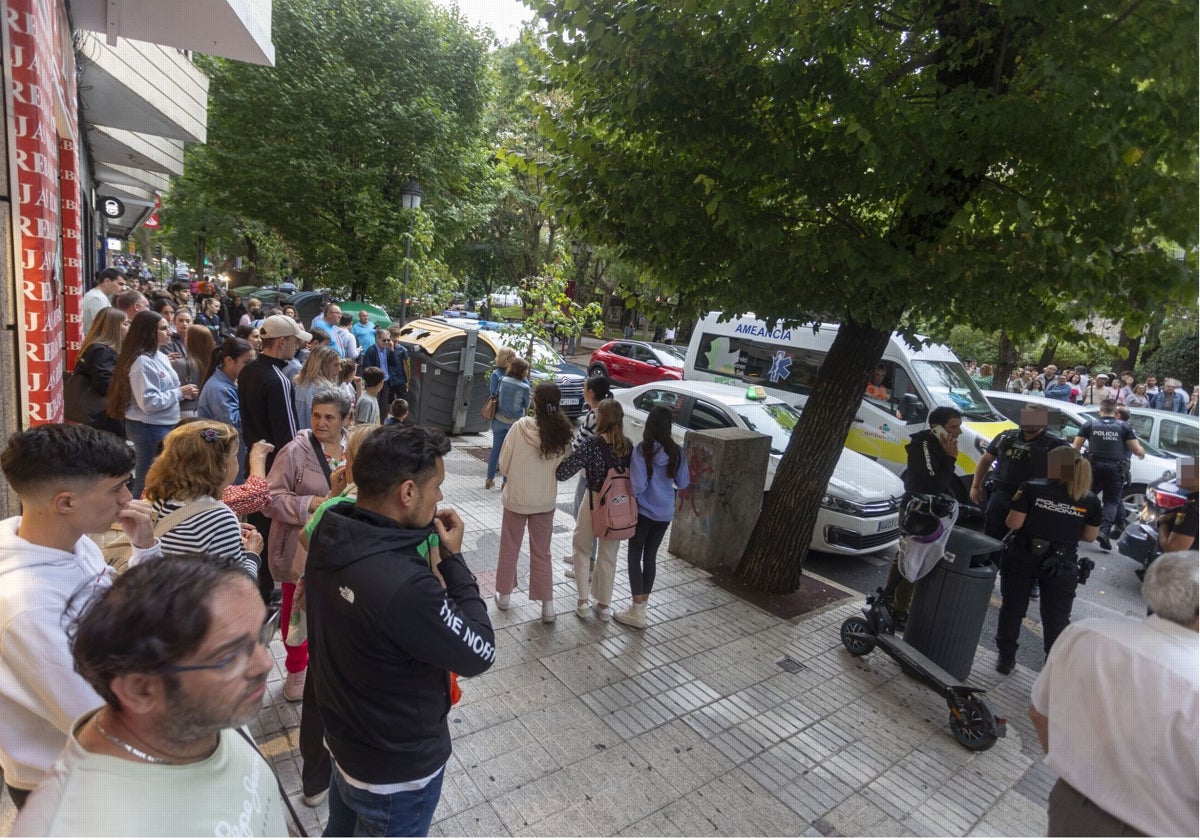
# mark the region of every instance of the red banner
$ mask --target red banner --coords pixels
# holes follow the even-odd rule
[[[79,192],[77,174],[75,108],[75,64],[63,6],[51,0],[9,0],[6,20],[9,36],[17,169],[16,196],[17,221],[16,246],[20,293],[17,297],[21,358],[22,427],[63,420],[62,390],[64,329],[63,284],[69,280],[75,290],[82,292],[82,257],[79,239]],[[70,235],[60,236],[65,220],[60,218],[60,211],[71,210]],[[61,150],[57,114],[65,115],[62,128],[68,148]],[[67,250],[75,261],[70,279],[63,272]],[[75,297],[72,305],[78,318],[79,298]]]
[[[83,338],[81,308],[81,299],[84,293],[82,226],[78,172],[78,158],[75,141],[60,138],[59,144],[60,160],[60,219],[62,242],[62,267],[66,348],[66,370],[73,369]]]

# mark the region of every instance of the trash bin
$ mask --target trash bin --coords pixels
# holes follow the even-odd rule
[[[959,680],[966,680],[969,676],[997,575],[1002,542],[981,534],[957,527],[951,533],[946,548],[947,553],[929,574],[917,582],[903,639]]]
[[[438,429],[450,434],[485,432],[491,425],[479,413],[488,397],[488,379],[498,348],[491,338],[474,327],[464,328],[433,319],[418,319],[405,324],[399,338],[410,354],[411,378],[407,386],[411,423]]]

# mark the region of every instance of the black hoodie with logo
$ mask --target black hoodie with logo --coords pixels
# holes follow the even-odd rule
[[[431,571],[428,557],[437,558],[439,550],[435,528],[408,529],[389,518],[345,502],[328,509],[312,533],[305,577],[310,671],[330,750],[339,767],[356,780],[379,785],[417,780],[433,774],[448,761],[452,749],[446,717],[451,707],[449,671],[468,677],[484,673],[495,660],[494,635],[476,580],[460,554],[441,560],[440,570],[446,584],[445,590]]]

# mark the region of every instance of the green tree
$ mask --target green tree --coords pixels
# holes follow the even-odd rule
[[[198,154],[196,178],[215,205],[262,223],[282,236],[298,251],[309,280],[380,298],[401,273],[410,214],[401,208],[401,191],[412,177],[418,178],[428,197],[421,210],[433,220],[435,249],[460,236],[463,221],[456,205],[467,195],[472,173],[480,161],[481,117],[487,100],[486,43],[457,16],[424,0],[292,0],[275,6],[273,37],[277,49],[275,68],[216,59],[208,67],[211,76],[208,141]]]
[[[615,245],[684,292],[730,314],[748,310],[793,323],[832,318],[842,325],[784,458],[737,573],[752,586],[777,593],[795,590],[820,501],[871,370],[893,330],[928,324],[941,335],[957,324],[1005,332],[1015,342],[1038,334],[1071,335],[1073,320],[1091,313],[1128,315],[1128,300],[1155,275],[1159,286],[1195,286],[1194,266],[1182,267],[1157,242],[1172,242],[1194,253],[1197,211],[1196,4],[1182,0],[1101,0],[1091,3],[837,0],[668,0],[653,4],[599,0],[533,0],[548,29],[537,81],[546,92],[563,94],[565,106],[541,112],[541,128],[548,141],[547,184],[565,222],[593,243]]]

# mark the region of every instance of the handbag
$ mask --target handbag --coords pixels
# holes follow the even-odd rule
[[[106,418],[106,397],[96,392],[92,386],[91,379],[77,370],[67,375],[64,381],[64,416],[67,421],[85,425],[96,426]]]
[[[481,418],[490,421],[494,420],[496,416],[498,405],[498,397],[495,395],[490,395],[480,411]]]

